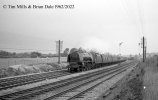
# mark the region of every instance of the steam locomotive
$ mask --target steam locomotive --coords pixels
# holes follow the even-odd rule
[[[119,63],[125,61],[125,59],[123,58],[121,58],[117,56],[108,55],[95,53],[83,53],[76,51],[68,55],[67,60],[67,61],[69,64],[67,67],[69,72],[74,72],[74,71],[76,72],[81,71],[88,70],[96,68],[107,65]]]

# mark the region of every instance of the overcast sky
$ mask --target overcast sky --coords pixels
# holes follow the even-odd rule
[[[28,51],[28,49],[35,50],[44,50],[39,52],[54,53],[56,48],[55,41],[59,40],[63,40],[63,49],[76,47],[77,48],[82,47],[86,49],[96,49],[102,52],[108,52],[114,54],[119,54],[119,42],[124,42],[121,46],[121,54],[138,54],[140,50],[138,44],[140,42],[143,35],[147,38],[147,52],[157,52],[158,50],[158,14],[158,0],[2,0],[0,2],[0,49],[8,48],[21,49],[27,49],[25,50],[15,50],[13,51],[21,52]],[[4,5],[58,5],[60,4],[65,5],[67,4],[76,6],[74,9],[13,9],[3,8]],[[6,49],[4,50],[12,51],[14,50],[10,50]],[[51,49],[53,51],[47,51]]]

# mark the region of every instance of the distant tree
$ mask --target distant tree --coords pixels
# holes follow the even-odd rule
[[[76,48],[72,48],[70,51],[70,53],[73,53],[74,52],[79,50]]]
[[[27,52],[23,52],[25,53],[21,53],[22,58],[27,58],[31,57],[31,54]]]
[[[9,53],[9,56],[13,58],[17,57],[16,56],[16,53],[14,51],[13,53]]]
[[[86,53],[87,51],[81,47],[77,50],[81,53]]]
[[[90,53],[95,54],[97,53],[98,54],[100,53],[96,50],[90,50]]]
[[[15,53],[17,54],[13,57],[18,58],[30,58],[31,56],[32,55],[28,52],[23,52],[25,53]]]
[[[63,56],[67,56],[69,52],[69,48],[66,48],[63,53]]]
[[[38,52],[31,52],[31,58],[41,57],[42,54]]]
[[[49,52],[48,57],[53,57],[54,55],[50,53]]]
[[[0,58],[8,58],[10,54],[9,52],[1,50],[0,53]]]

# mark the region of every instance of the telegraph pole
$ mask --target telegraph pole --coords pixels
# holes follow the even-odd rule
[[[139,56],[140,58],[140,53],[141,43],[138,43],[138,46]]]
[[[59,39],[59,44],[58,55],[58,64],[60,64],[60,41]]]
[[[142,40],[143,44],[143,62],[145,62],[145,40],[143,35],[143,42]]]
[[[145,60],[146,58],[146,45],[144,49],[145,49],[144,53],[145,51]]]
[[[56,41],[56,50],[58,57],[58,64],[60,64],[61,53],[62,49],[63,41],[59,40],[60,41]]]
[[[119,54],[121,58],[121,46],[123,42],[120,42],[119,45]]]

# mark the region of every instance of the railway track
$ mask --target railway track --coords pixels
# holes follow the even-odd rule
[[[63,95],[67,93],[71,93],[72,95],[72,91],[76,89],[79,89],[84,86],[89,87],[87,88],[82,88],[84,89],[79,91],[81,92],[73,93],[75,95],[71,96],[68,96],[70,97],[66,99],[73,99],[82,94],[91,89],[99,84],[103,83],[102,82],[107,80],[115,76],[123,71],[125,71],[130,65],[131,67],[131,63],[127,63],[129,64],[108,68],[109,69],[100,70],[96,72],[89,73],[75,77],[70,78],[56,82],[40,86],[32,88],[25,90],[20,91],[9,94],[8,94],[1,96],[0,97],[3,100],[14,100],[29,99],[35,99],[39,100],[39,98],[36,98],[36,96],[41,96],[40,98],[42,97],[42,100],[50,100],[56,98],[56,99]],[[103,80],[98,82],[94,82],[104,77],[106,76],[106,79]],[[44,93],[46,96],[45,98],[43,95]],[[87,85],[89,84],[94,84],[92,85]]]
[[[76,84],[73,84],[75,85],[68,88],[63,91],[61,91],[57,93],[57,92],[49,97],[44,98],[43,100],[50,100],[54,99],[57,100],[61,100],[61,98],[63,99],[64,97],[64,100],[73,100],[79,97],[80,99],[80,95],[82,98],[82,95],[88,91],[89,91],[97,86],[102,83],[112,78],[117,75],[126,70],[129,66],[123,66],[123,67],[113,70],[111,70],[106,73],[102,72],[104,73],[100,72],[102,73],[97,75],[89,79],[83,80],[80,82]]]
[[[62,76],[72,74],[70,73],[65,70],[58,70],[56,71],[49,72],[39,73],[29,75],[25,75],[16,77],[6,78],[0,79],[0,91],[6,89],[15,87],[24,85],[37,82],[42,81],[48,79],[50,79],[60,77]]]
[[[38,73],[27,75],[17,76],[13,77],[5,78],[0,79],[0,91],[3,90],[15,87],[24,85],[33,83],[42,81],[47,79],[51,79],[67,75],[72,74],[66,71],[68,70],[62,69],[64,70],[60,70],[49,72]]]

